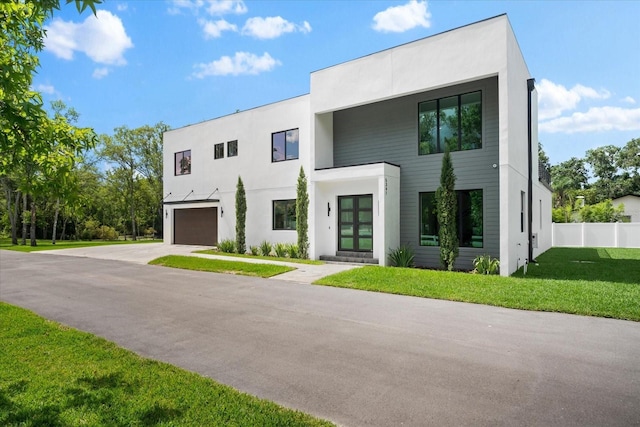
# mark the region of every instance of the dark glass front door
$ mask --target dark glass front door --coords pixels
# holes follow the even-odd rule
[[[372,252],[373,246],[373,217],[372,194],[366,195],[344,196],[338,197],[339,211],[338,250],[345,251]]]

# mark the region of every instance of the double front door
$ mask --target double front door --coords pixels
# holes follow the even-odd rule
[[[371,194],[366,195],[338,196],[338,202],[339,208],[338,247],[339,251],[373,252],[373,206],[372,202],[373,198]]]

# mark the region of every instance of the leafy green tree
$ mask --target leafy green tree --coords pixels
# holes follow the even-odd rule
[[[608,199],[593,205],[586,205],[579,211],[579,215],[582,222],[593,222],[604,223],[617,222],[621,220],[624,214],[624,205],[620,205],[616,207],[613,206],[612,200]]]
[[[459,252],[459,246],[457,228],[457,197],[455,191],[455,183],[456,179],[450,154],[448,148],[444,154],[442,162],[440,181],[440,185],[436,193],[437,215],[439,226],[440,256],[440,260],[444,268],[450,271],[454,269],[454,264]]]
[[[309,244],[308,239],[308,211],[309,199],[307,189],[307,180],[302,166],[301,166],[297,184],[296,213],[296,223],[298,251],[299,257],[303,259],[308,259],[308,253]]]
[[[236,214],[236,249],[238,253],[243,254],[246,252],[246,241],[245,237],[246,223],[246,212],[247,208],[245,190],[241,177],[239,175],[237,184],[235,204]]]
[[[60,0],[11,0],[0,2],[0,69],[2,73],[0,80],[0,150],[3,154],[0,158],[0,176],[4,176],[16,166],[16,157],[26,142],[31,145],[31,151],[44,156],[47,152],[46,141],[42,141],[37,134],[47,116],[43,108],[40,94],[32,89],[32,79],[39,66],[38,54],[44,46],[44,22],[52,16],[54,11],[60,9]],[[102,0],[66,0],[66,4],[74,2],[81,13],[88,7],[95,13],[95,5],[100,4]]]
[[[588,183],[588,172],[585,166],[584,160],[576,157],[573,157],[568,160],[557,165],[551,167],[552,186],[554,193],[554,203],[555,207],[561,207],[568,203],[572,205],[572,195],[578,190],[585,188]]]
[[[548,156],[544,150],[543,146],[541,142],[538,142],[538,159],[541,164],[549,171],[551,170],[550,161]]]

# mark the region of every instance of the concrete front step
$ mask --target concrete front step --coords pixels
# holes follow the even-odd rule
[[[379,261],[371,256],[367,257],[359,256],[339,256],[321,255],[319,258],[324,261],[337,262],[353,263],[370,264],[378,265]]]
[[[371,252],[362,252],[342,251],[337,251],[335,255],[339,257],[360,258],[373,258],[373,253]]]

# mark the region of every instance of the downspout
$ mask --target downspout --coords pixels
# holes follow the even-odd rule
[[[533,255],[533,235],[532,231],[533,217],[533,193],[532,195],[533,187],[533,157],[532,150],[533,146],[532,135],[532,93],[535,88],[535,79],[532,78],[527,80],[528,96],[527,100],[528,112],[528,263],[534,262]]]

